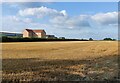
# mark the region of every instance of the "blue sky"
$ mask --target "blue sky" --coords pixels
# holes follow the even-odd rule
[[[45,2],[22,2],[24,3],[16,2],[9,2],[7,3],[2,3],[2,31],[17,32],[21,32],[25,29],[27,28],[34,29],[46,29],[44,30],[48,33],[46,34],[51,34],[56,36],[58,37],[63,36],[67,38],[87,38],[87,39],[91,37],[94,39],[102,39],[106,37],[109,37],[117,39],[117,27],[117,19],[118,3],[116,2]]]

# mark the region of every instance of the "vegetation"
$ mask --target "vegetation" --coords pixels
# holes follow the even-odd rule
[[[86,39],[65,39],[65,37],[56,38],[58,37],[52,38],[33,38],[35,37],[31,38],[24,38],[19,36],[13,37],[2,36],[1,38],[0,36],[0,40],[3,42],[36,42],[49,41],[93,41],[93,39],[92,38]],[[107,41],[116,41],[116,39],[109,38],[105,38],[102,40]]]
[[[109,80],[117,80],[118,68],[118,61],[117,57],[118,47],[118,42],[114,41],[109,42],[105,41],[92,41],[94,42],[86,41],[70,41],[66,42],[62,41],[63,42],[26,42],[6,43],[2,43],[3,48],[2,51],[3,52],[2,59],[2,66],[3,71],[2,74],[3,82],[17,82],[22,81],[20,82],[27,81],[31,82],[44,81],[89,81],[102,80],[100,81]]]
[[[89,38],[89,41],[93,41],[93,39],[91,38]]]
[[[89,41],[85,39],[70,39],[60,38],[62,39],[56,38],[28,38],[14,37],[8,37],[4,36],[0,39],[2,39],[2,42],[31,42],[40,41],[38,42],[43,41]]]
[[[107,38],[102,39],[104,40],[111,41],[109,40],[114,41],[117,39]]]

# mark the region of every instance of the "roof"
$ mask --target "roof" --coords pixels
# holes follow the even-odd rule
[[[44,30],[33,30],[33,32],[37,33],[44,32]]]
[[[39,33],[44,32],[45,32],[45,31],[41,29],[42,30],[36,30],[28,29],[24,29],[27,30],[29,32]]]
[[[27,30],[29,32],[33,32],[33,30],[29,29],[24,29]]]
[[[45,36],[51,37],[55,37],[55,35],[47,35]]]

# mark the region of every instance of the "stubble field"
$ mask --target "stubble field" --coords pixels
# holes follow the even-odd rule
[[[118,42],[116,41],[70,41],[68,42],[27,42],[7,43],[2,43],[2,71],[3,81],[29,81],[59,81],[57,80],[64,81],[78,81],[85,80],[89,81],[98,80],[113,80],[117,78],[118,76]]]

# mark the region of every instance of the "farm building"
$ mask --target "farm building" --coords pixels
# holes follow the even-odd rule
[[[46,35],[46,38],[54,39],[58,38],[54,36],[56,35]]]
[[[31,37],[44,38],[46,37],[46,32],[43,30],[35,30],[29,29],[25,29],[23,32],[23,37]]]
[[[9,37],[22,37],[22,34],[21,33],[17,33],[7,32],[0,32],[0,37],[4,36]]]

